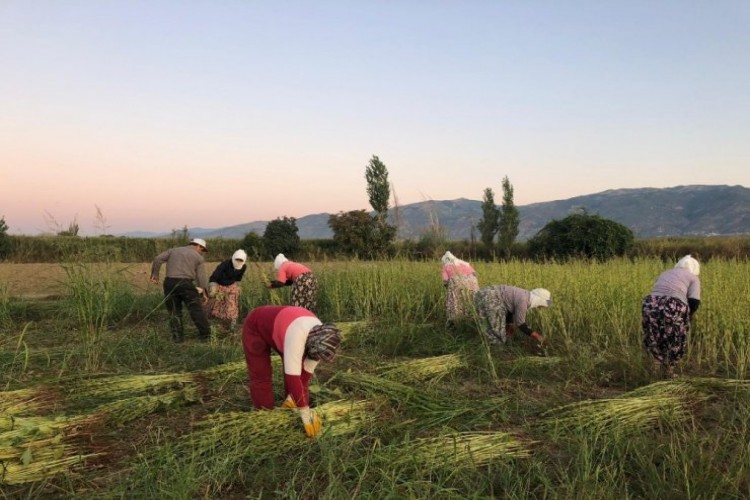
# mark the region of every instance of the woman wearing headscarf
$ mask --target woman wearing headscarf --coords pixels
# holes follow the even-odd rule
[[[475,296],[475,304],[487,338],[490,344],[505,343],[508,336],[513,335],[515,325],[540,346],[545,338],[537,331],[532,330],[526,323],[526,315],[529,310],[539,307],[548,307],[552,305],[551,294],[547,289],[537,288],[530,291],[509,285],[494,285],[479,289]]]
[[[443,283],[446,288],[446,310],[447,320],[449,323],[454,322],[466,317],[469,313],[475,294],[479,288],[475,270],[470,264],[456,257],[448,250],[442,257],[442,277]]]
[[[288,260],[284,255],[280,253],[274,258],[274,268],[277,273],[276,279],[272,280],[268,288],[276,288],[286,286],[292,286],[291,293],[291,305],[305,308],[311,311],[316,311],[317,300],[318,284],[317,279],[311,270],[302,264]]]
[[[310,437],[316,437],[321,431],[321,423],[319,418],[309,406],[309,382],[319,361],[333,361],[341,341],[341,332],[332,324],[324,324],[309,310],[294,306],[275,306],[271,305],[254,308],[246,318],[243,325],[243,346],[248,370],[250,395],[255,409],[274,409],[274,397],[272,383],[272,372],[271,355],[273,351],[281,355],[283,363],[285,392],[287,396],[281,407],[298,409],[306,434]]]
[[[691,321],[700,304],[701,286],[699,278],[700,266],[699,262],[688,254],[678,261],[675,267],[660,274],[649,295],[644,298],[642,305],[643,348],[653,357],[655,366],[661,369],[664,375],[672,376],[675,363],[684,357]]]
[[[231,258],[221,262],[216,268],[209,279],[209,300],[206,306],[209,317],[225,321],[232,331],[236,328],[239,315],[239,300],[240,288],[239,283],[242,279],[247,268],[247,254],[243,249],[236,250]]]

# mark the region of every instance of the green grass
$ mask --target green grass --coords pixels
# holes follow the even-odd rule
[[[437,263],[327,263],[316,266],[322,284],[320,319],[338,322],[344,331],[341,353],[333,363],[319,365],[311,396],[324,418],[324,433],[318,440],[307,439],[293,410],[252,411],[247,393],[243,351],[238,337],[217,337],[207,344],[198,343],[188,318],[188,343],[172,344],[159,290],[136,295],[83,266],[77,269],[68,295],[57,301],[23,301],[0,293],[0,449],[8,474],[0,498],[493,498],[745,498],[750,496],[750,400],[747,302],[740,299],[750,287],[750,263],[713,260],[702,265],[703,301],[678,380],[654,380],[640,350],[640,302],[665,264],[658,260],[646,260],[538,265],[525,262],[476,265],[481,285],[508,283],[527,288],[543,286],[552,291],[555,307],[530,312],[529,323],[548,337],[548,357],[538,357],[518,336],[505,346],[485,346],[474,324],[445,327],[444,297]],[[261,274],[269,265],[252,267],[243,283],[242,314],[259,304],[286,299],[261,287]],[[97,365],[91,365],[90,339],[81,332],[93,326],[98,336]],[[109,305],[90,302],[89,291],[109,292]],[[277,360],[274,383],[278,402],[283,399],[283,382]]]

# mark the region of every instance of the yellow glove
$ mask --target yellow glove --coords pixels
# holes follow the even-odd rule
[[[317,437],[321,433],[322,427],[321,421],[316,412],[308,407],[304,407],[299,409],[300,416],[307,436],[310,437]]]
[[[284,402],[281,404],[281,408],[286,409],[293,409],[297,408],[295,403],[291,395],[288,395]]]

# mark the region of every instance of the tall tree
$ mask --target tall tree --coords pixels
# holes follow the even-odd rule
[[[507,176],[505,176],[502,182],[503,198],[498,221],[498,245],[500,250],[506,258],[510,258],[512,246],[519,232],[519,223],[520,217],[518,209],[514,204],[514,189]]]
[[[482,217],[476,227],[480,232],[480,238],[488,250],[492,250],[494,238],[498,230],[499,222],[499,216],[500,212],[495,204],[494,197],[494,191],[490,188],[486,188],[484,191],[483,201],[481,206],[482,210]]]
[[[390,185],[388,179],[388,172],[384,163],[375,155],[373,155],[366,169],[365,175],[367,183],[367,192],[371,206],[376,213],[375,218],[376,222],[375,249],[380,254],[386,253],[391,247],[392,243],[396,236],[397,228],[387,223],[390,193]]]
[[[381,162],[377,155],[373,155],[366,169],[367,192],[371,206],[376,213],[376,217],[383,223],[386,221],[389,207],[390,187],[388,180],[388,172],[385,164]]]

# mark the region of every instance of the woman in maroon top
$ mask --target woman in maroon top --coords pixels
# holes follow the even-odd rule
[[[309,382],[319,361],[331,361],[335,356],[341,341],[340,331],[333,324],[323,324],[311,311],[295,306],[269,306],[256,307],[246,318],[243,325],[243,346],[248,370],[250,395],[255,409],[274,409],[271,356],[274,351],[281,356],[283,361],[285,393],[288,395],[282,406],[286,408],[297,408],[308,436],[315,437],[320,433],[321,427],[320,419],[309,406]]]

